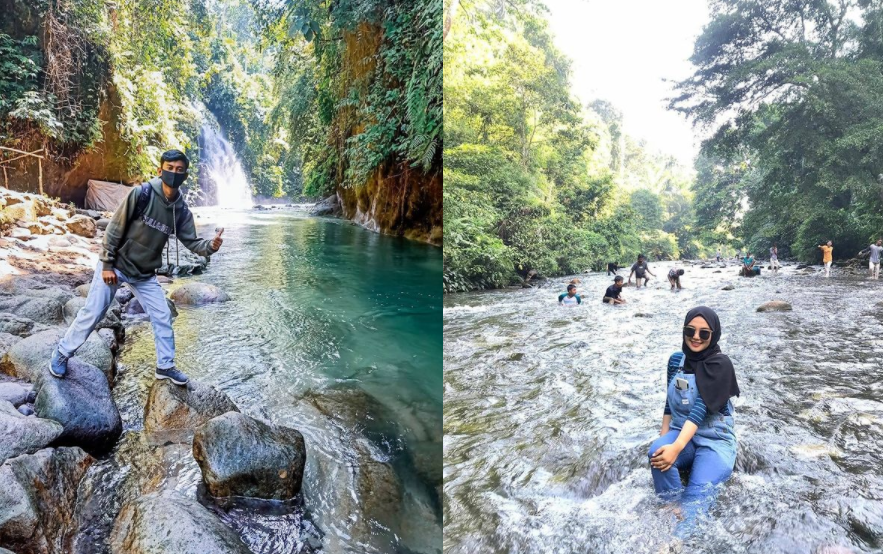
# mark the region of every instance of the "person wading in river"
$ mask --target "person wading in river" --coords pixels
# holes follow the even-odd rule
[[[638,255],[637,262],[633,265],[628,279],[628,283],[631,284],[632,275],[635,275],[636,284],[636,288],[640,288],[643,279],[645,287],[649,281],[649,278],[646,278],[646,273],[655,277],[655,275],[650,271],[643,255]]]
[[[780,267],[778,260],[778,252],[777,245],[775,242],[770,249],[770,257],[771,269],[776,273]]]
[[[567,287],[567,292],[559,295],[558,299],[559,305],[568,306],[575,306],[581,304],[581,299],[577,292],[577,288],[575,284],[569,284]]]
[[[875,244],[870,244],[869,249],[870,254],[869,261],[869,268],[872,279],[878,279],[880,266],[880,255],[883,250],[883,239],[878,239]]]
[[[614,284],[610,285],[606,290],[602,302],[617,305],[626,303],[625,299],[621,297],[621,291],[623,287],[623,276],[616,276],[614,279]]]
[[[730,399],[740,394],[732,361],[720,350],[721,325],[717,315],[711,308],[700,306],[688,311],[684,322],[681,352],[676,352],[670,356],[667,369],[667,395],[659,438],[651,444],[648,453],[655,490],[659,495],[674,495],[681,493],[686,510],[685,521],[689,529],[692,525],[692,520],[699,510],[708,508],[714,497],[714,486],[726,480],[731,475],[736,457],[737,441],[734,429],[734,408]],[[682,484],[678,470],[690,470],[686,488]]]
[[[175,348],[171,314],[163,291],[154,272],[162,263],[162,252],[170,235],[174,235],[192,252],[207,257],[218,251],[222,245],[221,228],[212,240],[197,238],[193,217],[178,190],[188,176],[189,159],[179,150],[170,150],[161,155],[158,177],[133,189],[115,212],[106,230],[99,262],[90,286],[85,306],[80,311],[53,353],[49,365],[49,371],[54,377],[63,378],[67,372],[67,363],[105,315],[121,283],[127,284],[149,317],[153,327],[157,360],[155,374],[155,379],[168,379],[178,385],[185,385],[188,380],[186,375],[176,369],[174,361]]]
[[[675,288],[680,291],[681,287],[680,278],[685,272],[683,269],[671,268],[668,273],[668,279],[671,286],[671,290],[675,290]]]
[[[822,250],[823,254],[823,262],[825,269],[826,277],[830,277],[830,270],[832,263],[832,254],[833,250],[832,241],[828,240],[826,245],[817,245]]]

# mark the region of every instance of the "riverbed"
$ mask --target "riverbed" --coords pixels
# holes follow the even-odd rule
[[[311,217],[299,210],[240,211],[196,210],[200,236],[212,236],[214,226],[225,226],[223,247],[202,275],[175,280],[169,291],[190,279],[211,283],[230,294],[232,301],[193,308],[179,306],[175,324],[177,367],[194,379],[225,392],[246,414],[298,429],[306,440],[307,459],[302,498],[291,506],[267,504],[213,510],[238,531],[254,554],[287,554],[293,552],[388,552],[405,551],[430,554],[441,551],[441,462],[442,404],[441,249],[374,233],[343,220]],[[124,437],[119,447],[89,474],[99,500],[103,489],[145,490],[124,484],[145,479],[136,475],[150,465],[160,465],[161,476],[152,475],[152,488],[170,488],[212,504],[200,491],[201,474],[185,446],[158,454],[154,438],[142,436],[144,403],[153,380],[154,349],[152,331],[146,323],[131,326],[119,359],[119,376],[113,393],[124,420]],[[368,482],[355,477],[376,467],[393,469]],[[111,512],[121,500],[104,500]]]
[[[883,369],[879,366],[883,350],[883,283],[837,272],[828,280],[816,270],[797,272],[793,266],[754,278],[738,278],[735,263],[724,268],[685,265],[684,290],[672,292],[665,277],[671,263],[649,264],[658,277],[647,289],[624,288],[625,306],[602,305],[601,296],[613,278],[602,274],[580,275],[583,304],[574,308],[558,307],[557,298],[571,277],[555,279],[539,288],[448,295],[444,301],[444,460],[445,552],[622,553],[681,551],[715,553],[815,553],[842,546],[837,552],[879,552],[883,544]],[[676,513],[655,496],[646,456],[649,443],[658,435],[665,401],[664,381],[667,358],[681,346],[680,331],[687,310],[704,304],[717,310],[724,330],[720,345],[735,365],[742,396],[736,402],[736,431],[739,443],[736,471],[720,492],[716,504],[682,545],[672,538]],[[755,308],[770,299],[791,302],[793,312],[757,313]]]

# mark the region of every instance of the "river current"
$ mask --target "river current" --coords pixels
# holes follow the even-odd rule
[[[223,507],[202,495],[200,473],[186,442],[166,445],[143,432],[143,410],[151,384],[155,357],[152,332],[146,323],[131,325],[119,359],[119,373],[114,395],[124,420],[124,436],[114,453],[91,469],[88,487],[94,490],[92,505],[83,511],[96,538],[90,543],[80,541],[80,552],[102,552],[113,517],[121,502],[150,490],[169,489],[200,499],[240,534],[254,554],[287,554],[297,552],[408,552],[432,554],[441,551],[442,351],[441,249],[411,241],[377,234],[342,220],[313,218],[295,210],[243,211],[197,210],[200,236],[211,236],[214,226],[225,226],[224,245],[204,274],[175,280],[170,290],[191,279],[218,285],[233,298],[228,303],[179,308],[175,324],[178,367],[192,378],[225,392],[246,414],[298,429],[304,436],[308,454],[302,498],[292,506],[275,503],[237,503]],[[103,512],[104,524],[95,521],[95,512]]]
[[[883,320],[883,283],[838,272],[826,280],[816,269],[798,271],[792,266],[754,278],[740,278],[732,261],[728,267],[687,265],[681,292],[672,292],[665,277],[672,263],[649,264],[658,277],[647,289],[624,288],[625,306],[602,305],[601,296],[613,278],[602,274],[580,275],[583,305],[572,308],[558,307],[557,298],[571,277],[555,279],[539,288],[448,295],[444,301],[444,517],[446,553],[610,553],[675,552],[795,554],[879,552],[883,544]],[[736,402],[736,432],[739,444],[735,473],[722,487],[713,507],[683,544],[672,538],[677,512],[655,496],[646,456],[649,444],[659,433],[665,399],[664,383],[667,358],[681,346],[681,328],[686,311],[697,305],[709,305],[720,315],[723,333],[720,345],[734,363],[742,395]],[[794,311],[758,313],[756,307],[770,299],[791,302]]]

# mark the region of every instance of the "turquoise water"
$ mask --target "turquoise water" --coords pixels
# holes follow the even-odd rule
[[[194,308],[180,307],[175,324],[178,367],[192,377],[223,390],[247,413],[299,429],[305,435],[308,461],[304,481],[304,507],[322,533],[325,551],[440,552],[441,532],[442,340],[441,250],[424,244],[374,233],[345,221],[307,217],[302,213],[281,210],[268,212],[200,211],[197,223],[201,236],[210,236],[215,225],[225,226],[224,245],[203,275],[175,280],[170,290],[191,279],[217,285],[232,296],[231,302]],[[120,362],[125,369],[146,366],[154,361],[152,334],[146,326],[132,330]],[[116,393],[128,428],[138,430],[148,381],[133,382],[127,393],[124,377]],[[188,494],[194,493],[199,474],[191,469],[186,477],[176,476],[176,488]],[[361,476],[381,463],[382,477],[366,482]],[[254,552],[284,552],[265,545]],[[392,467],[394,477],[382,473]]]

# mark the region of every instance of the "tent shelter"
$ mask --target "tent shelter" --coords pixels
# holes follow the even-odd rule
[[[94,180],[88,180],[87,189],[85,200],[85,208],[88,209],[113,212],[125,199],[132,189],[131,186],[124,185],[117,183]]]

